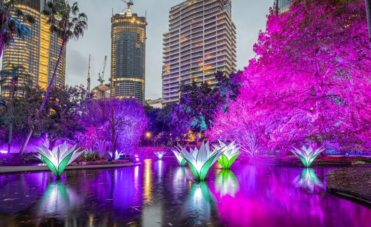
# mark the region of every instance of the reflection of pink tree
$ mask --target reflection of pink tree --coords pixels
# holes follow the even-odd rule
[[[308,2],[300,1],[291,7],[289,12],[282,14],[275,14],[272,9],[268,19],[266,32],[261,32],[254,49],[258,57],[251,60],[244,73],[244,86],[237,101],[231,104],[228,113],[220,112],[213,128],[209,133],[212,137],[232,138],[237,137],[248,139],[241,140],[247,148],[252,141],[250,135],[257,134],[256,138],[259,146],[268,150],[286,152],[293,146],[303,146],[302,142],[309,143],[314,147],[331,142],[339,144],[343,147],[356,143],[365,147],[369,137],[370,103],[370,84],[368,78],[371,72],[371,61],[367,33],[364,1],[343,2],[315,1]],[[246,131],[237,135],[235,131]],[[245,122],[252,126],[247,128]]]

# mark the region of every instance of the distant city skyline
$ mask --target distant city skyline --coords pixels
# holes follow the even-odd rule
[[[91,86],[92,88],[98,85],[98,73],[102,65],[102,60],[106,54],[108,57],[107,66],[111,65],[111,27],[112,7],[114,14],[119,13],[126,8],[126,4],[119,0],[105,0],[107,1],[96,0],[86,1],[78,0],[80,10],[88,15],[88,20],[89,27],[83,38],[77,41],[69,41],[67,49],[67,61],[66,84],[73,85],[87,85],[87,76],[88,70],[89,54],[92,54],[91,73]],[[147,14],[147,21],[150,21],[147,27],[146,56],[146,95],[145,99],[156,99],[162,97],[162,80],[161,76],[162,72],[163,40],[163,34],[169,29],[169,11],[171,7],[185,0],[163,0],[159,1],[147,0],[134,0],[133,12],[143,15]],[[266,16],[269,12],[269,7],[273,7],[273,0],[262,0],[258,2],[251,0],[232,0],[232,18],[237,28],[237,69],[242,69],[248,65],[248,61],[255,56],[253,49],[253,45],[257,41],[259,30],[265,30],[266,20]],[[105,74],[105,82],[110,76],[110,67],[107,67]]]

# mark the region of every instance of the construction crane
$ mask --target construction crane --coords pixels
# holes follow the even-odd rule
[[[98,81],[102,84],[100,84],[102,87],[104,80],[104,76],[106,65],[107,60],[107,56],[106,55],[104,61],[103,66],[99,73],[99,77]]]
[[[90,71],[91,73],[91,55],[89,55],[89,63],[88,72],[87,87],[88,92],[90,92],[91,80]]]

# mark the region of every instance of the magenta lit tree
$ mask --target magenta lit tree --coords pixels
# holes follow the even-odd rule
[[[266,32],[260,32],[258,42],[253,46],[257,57],[251,60],[244,73],[244,86],[236,102],[231,104],[228,113],[220,112],[213,128],[208,133],[212,139],[220,139],[227,138],[236,140],[250,153],[257,149],[274,151],[287,152],[293,147],[301,147],[306,144],[316,148],[331,144],[341,149],[352,147],[356,144],[364,149],[368,148],[370,109],[370,88],[371,60],[364,1],[303,1],[299,0],[291,7],[289,12],[277,15],[272,8],[268,19]]]
[[[87,146],[92,145],[97,142],[103,140],[112,142],[110,145],[113,152],[117,150],[122,151],[124,150],[128,152],[132,151],[138,144],[148,124],[148,119],[141,104],[134,99],[124,99],[110,98],[105,100],[93,100],[89,101],[84,116],[86,123],[92,129],[88,131],[89,135],[87,135],[81,139],[81,143]],[[88,139],[84,143],[84,138]]]

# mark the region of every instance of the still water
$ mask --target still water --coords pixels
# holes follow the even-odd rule
[[[299,168],[243,165],[236,163],[231,171],[222,170],[217,165],[210,171],[207,182],[199,184],[195,183],[189,169],[178,166],[175,159],[153,160],[148,159],[140,166],[112,169],[83,170],[67,171],[61,181],[55,181],[54,177],[48,172],[5,175],[0,176],[0,226],[100,226],[201,226],[232,226],[257,227],[280,226],[289,227],[293,226],[310,227],[328,226],[345,227],[355,226],[362,227],[370,226],[371,209],[362,206],[326,193],[326,183],[323,177],[330,168],[303,169]]]

